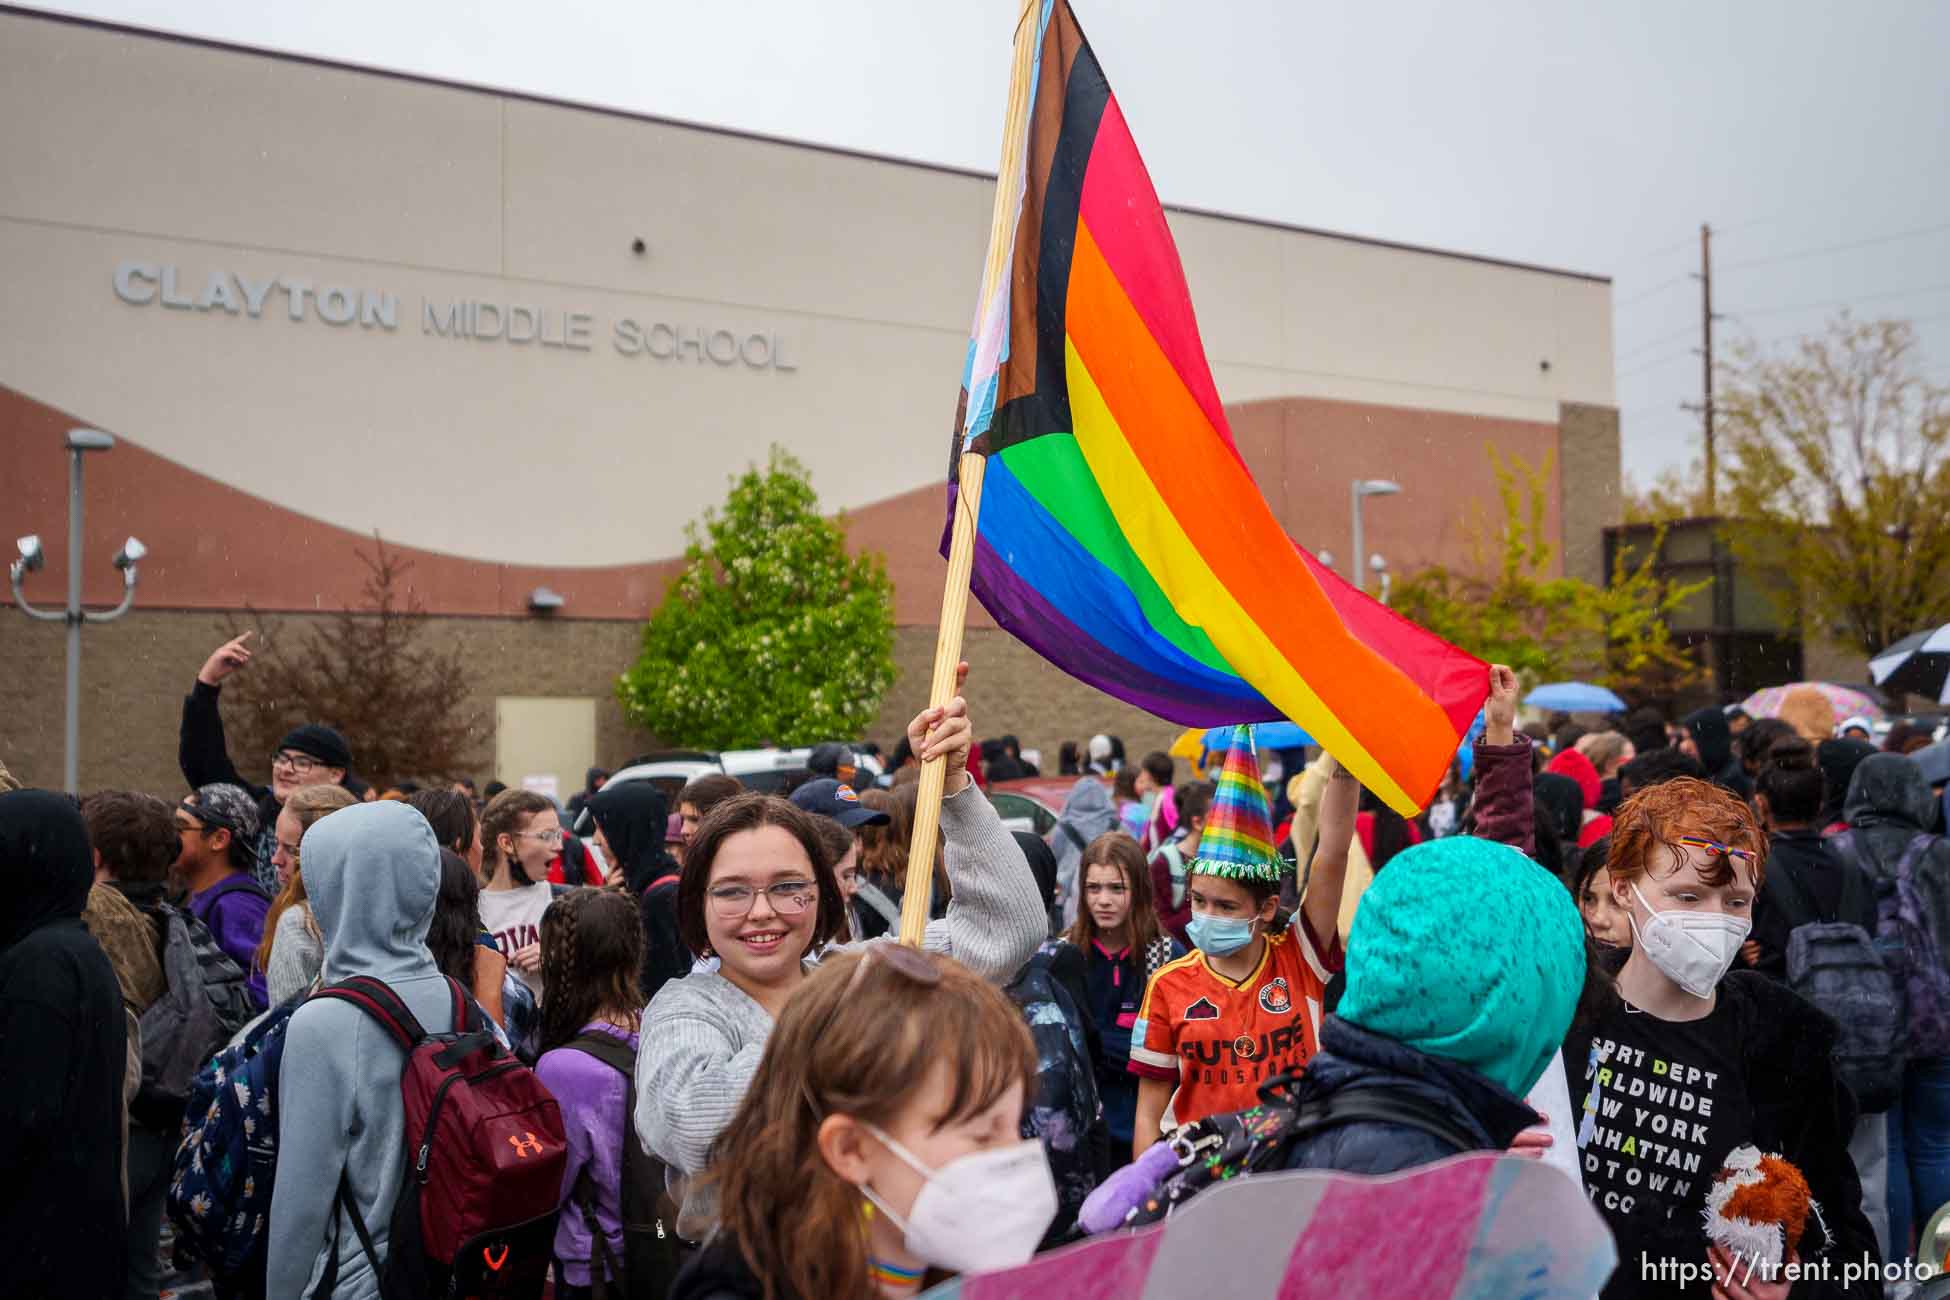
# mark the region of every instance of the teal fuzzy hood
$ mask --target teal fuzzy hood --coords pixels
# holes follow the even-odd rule
[[[1520,1097],[1529,1093],[1566,1034],[1585,979],[1585,931],[1568,889],[1548,871],[1511,847],[1469,837],[1452,837],[1417,846],[1392,858],[1363,896],[1351,928],[1346,953],[1346,989],[1336,1012],[1343,1019],[1418,1050],[1466,1065]]]

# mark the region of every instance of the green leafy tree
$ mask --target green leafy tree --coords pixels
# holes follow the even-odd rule
[[[1643,697],[1668,694],[1701,676],[1699,665],[1669,633],[1673,615],[1706,584],[1678,585],[1655,574],[1656,542],[1635,561],[1621,549],[1607,587],[1550,572],[1556,551],[1547,538],[1548,462],[1534,469],[1520,458],[1505,459],[1491,448],[1503,521],[1497,537],[1487,540],[1480,525],[1471,541],[1471,562],[1465,569],[1436,565],[1416,571],[1394,587],[1391,604],[1401,613],[1481,658],[1509,665],[1530,683],[1570,679],[1589,681]]]
[[[1854,321],[1844,313],[1821,335],[1803,339],[1790,355],[1775,358],[1746,347],[1724,371],[1716,411],[1727,452],[1721,501],[1727,515],[1739,522],[1724,532],[1736,558],[1758,573],[1780,575],[1769,588],[1789,625],[1820,629],[1870,656],[1911,632],[1950,620],[1950,388],[1925,382],[1917,373],[1915,329],[1905,321]]]
[[[617,683],[617,696],[630,719],[666,742],[715,749],[800,745],[858,736],[876,717],[883,697],[894,681],[892,587],[880,554],[848,555],[844,524],[823,518],[805,466],[776,446],[764,471],[753,467],[735,480],[724,507],[688,527],[687,568],[672,583],[644,629],[642,654]]]

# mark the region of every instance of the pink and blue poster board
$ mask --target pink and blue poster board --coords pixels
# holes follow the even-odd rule
[[[925,1300],[1177,1300],[1221,1294],[1231,1300],[1342,1300],[1346,1297],[1412,1296],[1426,1300],[1593,1300],[1614,1268],[1616,1253],[1611,1234],[1574,1179],[1539,1162],[1491,1153],[1473,1153],[1395,1175],[1373,1177],[1318,1171],[1272,1173],[1214,1185],[1160,1225],[1105,1236],[1043,1255],[1016,1269],[963,1276],[928,1291]]]

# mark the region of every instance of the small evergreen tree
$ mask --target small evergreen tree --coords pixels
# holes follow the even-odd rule
[[[801,745],[857,737],[873,721],[894,678],[892,587],[879,554],[848,555],[843,524],[823,518],[805,466],[775,445],[765,470],[753,467],[736,479],[723,508],[688,526],[687,563],[644,628],[641,657],[617,682],[617,695],[627,716],[666,743],[714,749]]]

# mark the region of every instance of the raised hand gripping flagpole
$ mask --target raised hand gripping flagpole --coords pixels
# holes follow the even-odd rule
[[[1041,8],[1038,0],[1021,0],[1015,32],[1013,60],[1003,143],[976,326],[978,335],[1012,261],[1014,217],[1021,198],[1035,48],[1040,29],[1035,19]],[[953,698],[961,655],[986,457],[979,452],[964,450],[958,460],[958,492],[950,543],[940,625],[930,687],[929,708],[945,708]],[[901,915],[900,942],[919,947],[928,921],[940,812],[946,779],[945,761],[937,757],[922,764]]]

